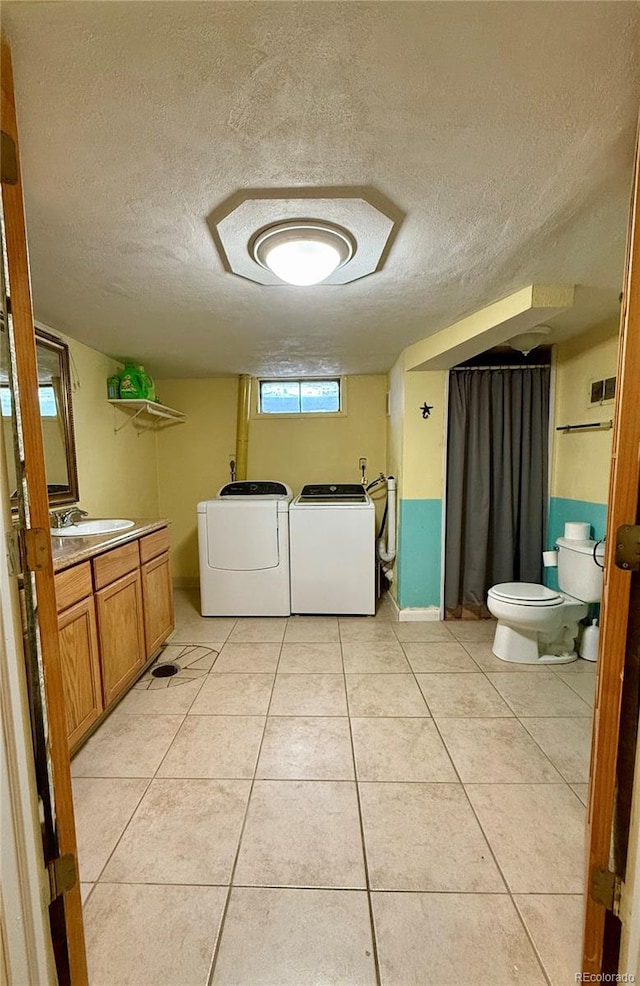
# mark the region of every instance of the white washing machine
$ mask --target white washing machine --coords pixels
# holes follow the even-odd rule
[[[284,616],[290,613],[289,541],[289,508],[293,491],[285,484],[272,481],[237,481],[222,486],[215,499],[197,503],[201,608],[202,616]]]
[[[316,484],[305,486],[290,508],[291,608],[292,613],[343,614],[375,614],[375,505],[362,486],[358,484]]]

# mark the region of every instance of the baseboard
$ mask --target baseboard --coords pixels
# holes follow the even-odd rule
[[[441,621],[441,611],[439,607],[433,606],[434,607],[416,608],[405,608],[400,610],[399,615],[399,622],[406,622]]]
[[[199,579],[195,577],[176,577],[172,580],[174,589],[182,589],[199,588]]]
[[[400,608],[392,594],[388,592],[387,596],[396,615],[399,622],[414,622],[437,621],[441,620],[441,612],[439,607],[411,608]]]

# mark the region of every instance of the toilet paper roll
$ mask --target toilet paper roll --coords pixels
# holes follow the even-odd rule
[[[576,522],[566,522],[564,530],[564,535],[566,539],[575,540],[590,540],[591,528],[590,523]]]
[[[544,567],[557,567],[558,563],[558,554],[556,550],[548,550],[543,552],[543,563]]]

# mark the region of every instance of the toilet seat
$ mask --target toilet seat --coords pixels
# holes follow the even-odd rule
[[[489,595],[502,601],[527,607],[548,608],[562,605],[565,601],[564,595],[543,585],[534,583],[511,582],[496,585],[489,590]]]

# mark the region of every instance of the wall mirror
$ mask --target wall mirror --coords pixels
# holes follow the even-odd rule
[[[66,343],[36,326],[36,346],[40,408],[49,503],[53,507],[77,502],[79,497],[73,417],[69,349]],[[12,405],[7,364],[3,357],[0,373],[0,404],[12,507],[17,506],[15,494],[17,489],[15,458],[13,454]],[[3,351],[6,346],[6,333],[2,330],[3,339]]]

